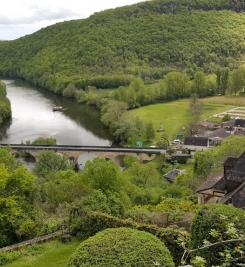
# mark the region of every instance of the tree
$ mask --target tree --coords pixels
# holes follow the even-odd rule
[[[217,94],[218,90],[216,89],[218,89],[217,84],[217,75],[215,74],[211,74],[206,77],[206,87],[207,95],[213,96],[213,95]]]
[[[27,141],[26,144],[29,145],[29,144],[34,145],[56,145],[56,139],[55,139],[51,137],[46,138],[40,137],[38,138],[31,142],[32,141]]]
[[[234,70],[231,76],[231,93],[235,95],[240,92],[245,92],[245,66],[241,66],[236,70]]]
[[[111,212],[108,202],[107,196],[100,190],[94,190],[90,195],[85,198],[84,198],[79,202],[77,206],[83,210],[86,211],[98,211],[104,213],[110,214]]]
[[[101,111],[102,115],[101,119],[104,124],[111,129],[115,129],[119,120],[124,113],[126,112],[128,107],[126,103],[124,102],[117,101],[113,100],[110,100],[103,106]]]
[[[197,152],[194,157],[195,162],[194,165],[194,171],[197,176],[206,177],[211,173],[220,168],[222,168],[225,161],[228,157],[239,157],[244,151],[245,142],[245,138],[243,137],[232,136],[227,138],[226,138],[223,143],[219,146],[205,151],[203,152]]]
[[[152,141],[155,137],[155,131],[154,127],[152,123],[147,123],[145,129],[146,133],[146,137],[147,141]]]
[[[102,192],[106,194],[109,192],[118,192],[121,190],[122,186],[122,181],[119,172],[119,168],[115,163],[111,161],[107,161],[103,158],[97,158],[92,161],[87,162],[84,169],[82,176],[83,179],[88,185],[97,190],[101,190]]]
[[[193,94],[194,94],[200,97],[203,97],[207,95],[206,88],[206,79],[205,75],[203,71],[199,71],[195,73],[193,81]]]
[[[175,71],[167,74],[164,79],[165,84],[166,88],[166,97],[169,99],[174,99],[183,97],[187,95],[187,86],[189,79],[189,77],[184,73]]]
[[[198,122],[200,121],[202,110],[202,104],[199,100],[197,96],[198,95],[193,95],[190,101],[190,107],[191,119],[186,128],[187,134],[192,136],[193,135],[197,133],[198,129]]]
[[[130,143],[130,137],[131,139],[137,134],[136,121],[126,114],[123,114],[117,123],[117,128],[113,133],[114,139],[116,143],[121,144],[127,144],[129,141]]]
[[[35,172],[39,177],[44,179],[45,180],[49,179],[50,176],[54,173],[58,171],[63,171],[72,169],[74,167],[71,163],[69,159],[65,156],[61,154],[56,153],[52,151],[44,151],[43,153],[42,151],[38,157],[38,160],[35,168]]]
[[[217,71],[216,76],[217,74],[217,84],[218,90],[221,95],[225,95],[227,88],[228,90],[229,73],[229,69],[227,68],[219,68]]]
[[[36,214],[33,207],[35,186],[34,184],[35,180],[35,176],[28,171],[25,167],[18,165],[10,164],[9,161],[7,166],[3,163],[0,156],[0,227],[0,247],[21,241],[25,238],[31,238],[36,232],[35,224]],[[8,150],[1,150],[1,156],[6,151],[6,159],[10,159],[10,155],[8,155]]]
[[[11,109],[11,105],[9,99],[7,98],[6,87],[5,83],[3,83],[0,79],[0,124],[2,124],[10,119],[12,115]]]
[[[75,85],[70,83],[64,90],[63,92],[63,96],[70,98],[74,98],[76,95],[76,93],[77,89]]]
[[[65,171],[58,171],[52,174],[52,178],[46,182],[41,186],[42,194],[42,200],[46,202],[47,208],[48,206],[54,213],[56,208],[60,205],[68,203],[72,203],[80,199],[89,195],[92,190],[86,185],[78,174],[71,170],[67,170]]]

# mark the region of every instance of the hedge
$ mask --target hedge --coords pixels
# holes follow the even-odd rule
[[[90,266],[106,267],[108,266],[112,267],[117,266],[154,266],[154,263],[159,263],[163,267],[174,267],[174,263],[169,251],[161,241],[152,234],[128,228],[111,228],[98,233],[95,236],[91,237],[83,242],[81,244],[71,258],[70,262],[68,265],[69,267]]]
[[[176,229],[168,227],[166,228],[162,228],[154,225],[140,224],[135,222],[131,220],[124,220],[105,214],[97,212],[80,212],[79,216],[75,216],[71,217],[70,227],[72,234],[76,235],[82,238],[87,238],[94,235],[98,232],[108,228],[118,228],[123,227],[132,228],[150,233],[154,235],[162,241],[166,246],[169,250],[173,258],[176,265],[180,264],[180,260],[183,254],[184,250],[182,246],[182,240],[187,242],[189,234],[185,230],[181,229]]]

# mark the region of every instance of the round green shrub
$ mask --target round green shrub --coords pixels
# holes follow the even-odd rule
[[[206,240],[212,243],[214,243],[220,240],[224,240],[231,239],[231,237],[227,235],[227,226],[230,224],[234,224],[235,228],[241,233],[245,233],[245,214],[244,210],[225,205],[217,204],[211,204],[213,205],[208,205],[201,209],[196,216],[193,221],[191,229],[191,248],[195,249],[204,245],[204,241]],[[197,255],[205,258],[207,262],[207,266],[218,265],[220,264],[220,253],[224,251],[224,246],[219,245],[211,248],[213,249],[206,249],[198,252]],[[213,231],[220,233],[217,237],[212,234]]]
[[[128,266],[153,266],[158,262],[161,267],[174,267],[173,260],[168,250],[162,242],[154,236],[152,234],[128,228],[117,228],[113,229],[107,229],[84,241],[79,247],[70,259],[69,267],[87,267],[96,266],[101,267]]]

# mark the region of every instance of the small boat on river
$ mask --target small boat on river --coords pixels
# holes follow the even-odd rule
[[[61,106],[57,106],[53,107],[53,111],[55,112],[58,111],[64,111],[64,108]]]

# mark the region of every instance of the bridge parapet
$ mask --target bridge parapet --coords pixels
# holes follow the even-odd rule
[[[35,157],[42,151],[46,151],[50,150],[64,154],[77,160],[81,154],[86,153],[92,153],[99,157],[103,157],[114,160],[117,156],[133,155],[137,157],[142,161],[149,161],[153,159],[157,155],[166,153],[166,150],[159,148],[145,148],[113,147],[91,146],[80,146],[58,145],[33,145],[11,144],[0,144],[0,147],[10,147],[13,151],[17,151],[17,152],[21,151],[29,153]]]

